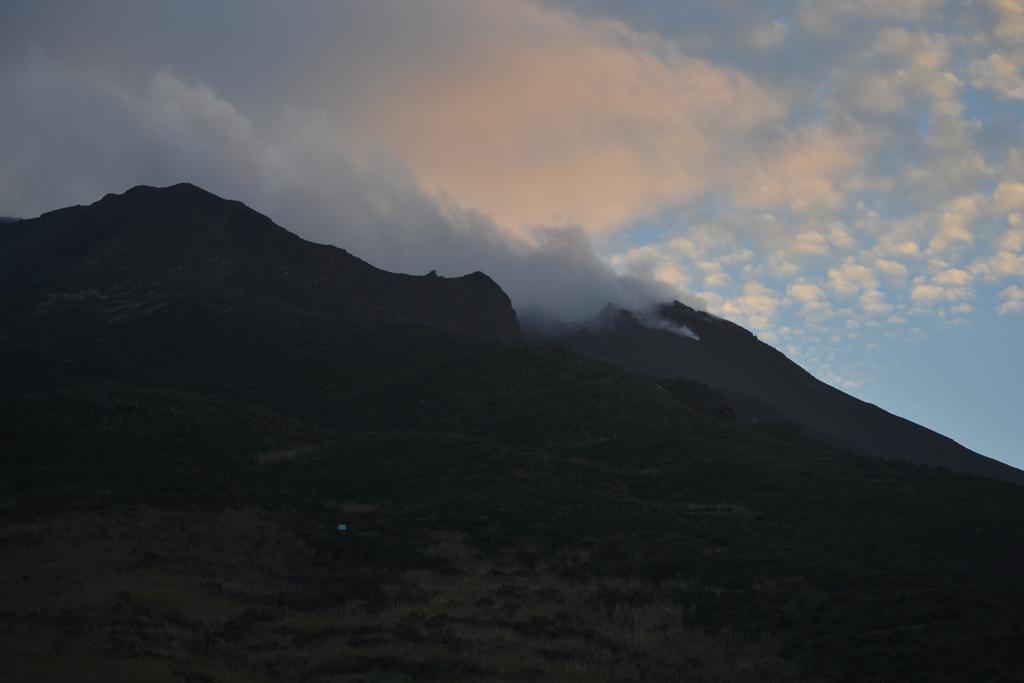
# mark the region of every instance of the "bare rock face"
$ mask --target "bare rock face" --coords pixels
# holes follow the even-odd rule
[[[296,316],[316,317],[340,324],[395,324],[431,327],[503,342],[517,342],[520,338],[519,324],[508,296],[486,275],[478,272],[455,278],[405,275],[383,271],[338,248],[306,242],[240,202],[225,200],[188,183],[164,188],[138,186],[120,195],[108,195],[92,205],[66,208],[36,218],[3,225],[0,229],[0,299],[7,305],[46,307],[78,301],[90,304],[92,312],[115,324],[197,304],[205,313],[225,313],[255,304]]]

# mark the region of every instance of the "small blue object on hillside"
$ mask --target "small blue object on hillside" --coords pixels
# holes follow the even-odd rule
[[[342,523],[337,525],[337,530],[340,532],[345,532],[349,529],[348,528],[347,524]]]

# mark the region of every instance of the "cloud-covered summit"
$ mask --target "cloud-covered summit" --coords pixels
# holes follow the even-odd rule
[[[988,340],[1024,325],[1017,295],[1024,278],[1024,0],[786,0],[758,3],[696,1],[454,0],[283,3],[261,0],[148,5],[101,0],[78,3],[11,0],[0,5],[0,150],[0,214],[29,215],[138,184],[165,185],[185,179],[246,202],[307,237],[338,244],[388,269],[451,274],[486,269],[522,308],[540,304],[567,318],[590,315],[608,301],[628,306],[692,292],[712,310],[750,327],[824,378],[855,391],[871,391],[908,358],[905,345],[975,327]]]

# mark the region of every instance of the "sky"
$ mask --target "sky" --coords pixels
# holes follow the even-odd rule
[[[565,319],[584,319],[608,302],[636,307],[673,297],[737,321],[829,383],[949,436],[987,455],[1024,468],[1021,341],[1024,337],[1024,0],[426,0],[178,2],[3,0],[0,17],[0,214],[27,217],[143,184],[161,186],[186,180],[247,204],[308,239],[338,245],[385,269],[450,276],[483,269],[505,288],[519,310],[538,305]]]

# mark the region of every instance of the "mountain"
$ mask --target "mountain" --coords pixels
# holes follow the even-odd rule
[[[487,338],[513,342],[519,339],[518,322],[507,296],[490,278],[479,272],[457,278],[401,275],[380,270],[338,248],[306,242],[238,201],[227,201],[187,183],[164,188],[138,186],[120,195],[108,195],[92,205],[71,207],[0,227],[0,300],[34,306],[37,312],[70,299],[92,303],[93,314],[118,325],[166,308],[198,309],[213,315],[225,313],[247,301],[264,308],[283,308],[309,316],[324,316],[340,322],[408,324],[435,327]]]
[[[20,219],[12,217],[0,216],[0,224],[11,223],[20,220]]]
[[[803,427],[810,436],[860,453],[1001,479],[1024,485],[1024,472],[974,452],[948,438],[849,395],[817,379],[786,356],[736,324],[677,302],[660,306],[648,316],[608,306],[595,321],[568,329],[532,328],[532,338],[571,349],[589,357],[614,363],[634,372],[661,378],[683,378],[708,385],[726,399],[740,419],[752,422],[791,422]]]
[[[852,453],[803,433],[740,420],[716,392],[690,380],[650,378],[561,348],[520,344],[507,299],[483,276],[454,280],[387,275],[338,250],[306,244],[249,210],[186,185],[162,190],[144,188],[0,229],[0,413],[5,417],[0,435],[0,648],[4,680],[301,681],[787,681],[1022,680],[1024,669],[1019,653],[1024,595],[1024,488],[1002,481]]]

